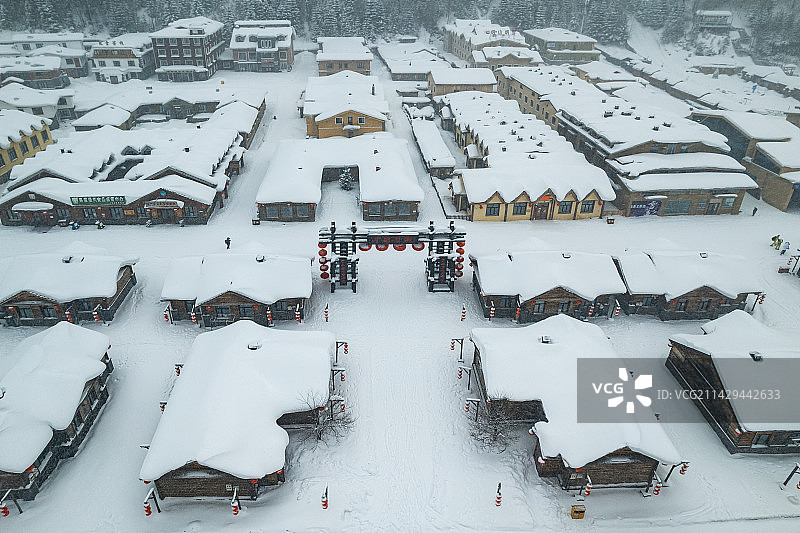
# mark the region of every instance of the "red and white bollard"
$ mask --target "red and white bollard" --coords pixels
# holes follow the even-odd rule
[[[195,324],[197,324],[197,317],[195,312],[193,310],[190,315],[191,317],[192,322]]]
[[[460,381],[463,377],[463,367],[459,367],[458,372],[458,378]]]
[[[145,516],[148,517],[152,515],[152,510],[149,500],[148,502],[147,500],[143,502]]]
[[[342,371],[340,373],[340,380],[341,382],[345,382],[345,373],[346,372]]]
[[[661,481],[657,482],[653,489],[653,495],[659,495],[663,485],[662,485]]]
[[[685,475],[688,468],[688,464],[683,463],[681,467],[679,471],[679,472],[681,475]]]
[[[5,502],[0,502],[0,514],[4,517],[8,517],[10,513],[10,512]]]
[[[520,316],[521,312],[521,308],[518,306],[516,310],[515,317],[514,321],[519,321]]]
[[[299,310],[296,310],[295,313],[295,318],[298,323],[302,322],[301,321],[301,318]]]
[[[343,402],[342,400],[340,412],[343,413],[344,413],[346,409],[344,400]]]
[[[165,310],[164,313],[164,318],[167,323],[171,322],[170,321],[170,319],[168,311]]]
[[[464,409],[467,414],[470,410],[470,403],[471,403],[468,399],[465,403],[465,407]]]
[[[100,320],[99,313],[96,311],[94,311],[92,312],[95,322],[99,322]]]
[[[466,317],[466,310],[465,306],[462,305],[461,320],[461,321],[465,321]]]
[[[348,345],[346,342],[344,345],[344,354],[348,354]]]
[[[489,317],[491,319],[489,320],[494,319],[495,315],[495,308],[493,304],[490,309],[490,313]]]
[[[233,516],[238,516],[240,509],[237,501],[231,501],[231,507]]]
[[[454,349],[455,343],[455,339],[451,339],[450,350],[453,351]]]
[[[497,494],[495,500],[495,505],[496,507],[500,507],[502,503],[501,485],[502,484],[498,483]]]
[[[326,488],[321,498],[322,510],[328,509],[328,488],[326,485]]]
[[[593,316],[595,309],[595,308],[594,304],[591,304],[589,309],[588,314],[589,317]]]
[[[327,303],[324,309],[324,316],[325,322],[328,322],[329,320],[329,306]]]
[[[614,318],[617,318],[619,315],[621,311],[621,308],[619,304],[617,304],[615,308],[614,314]]]
[[[182,365],[183,364],[176,364],[175,367],[176,376],[179,377],[181,373]]]
[[[591,494],[592,486],[591,482],[588,482],[586,486],[584,488],[584,496],[587,496]]]
[[[70,311],[66,311],[65,313],[67,321],[70,322],[72,322],[72,315]]]
[[[763,304],[765,300],[766,296],[766,293],[762,293],[759,297],[758,303],[761,304]]]
[[[272,323],[272,314],[270,309],[268,308],[266,313],[268,325]]]

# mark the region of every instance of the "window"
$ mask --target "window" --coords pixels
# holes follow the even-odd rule
[[[158,52],[158,56],[161,57],[166,57],[167,53],[166,54],[166,49],[159,49]],[[101,66],[104,66],[104,62],[102,60],[101,62]]]
[[[722,200],[722,208],[732,208],[736,199],[737,198],[731,197],[727,197]]]
[[[681,153],[687,153],[689,148],[688,145],[681,145],[679,151]]]
[[[380,216],[381,212],[381,208],[380,204],[376,203],[370,203],[368,206],[368,215],[371,216]]]
[[[16,160],[18,157],[16,150],[13,148],[9,148],[7,152],[9,158],[12,162]]]
[[[525,215],[527,212],[527,202],[516,202],[518,203],[514,203],[513,210],[513,214],[516,215]]]
[[[4,156],[2,152],[0,152],[0,167],[4,166],[6,164]]]
[[[195,61],[195,65],[198,66],[204,66],[204,63],[202,59],[196,59]]]
[[[265,208],[266,217],[269,218],[277,218],[278,216],[278,210],[277,206],[273,205],[267,205]]]
[[[287,52],[285,51],[280,51],[279,54],[280,59],[287,59]]]
[[[696,207],[696,211],[700,212],[704,212],[707,209],[708,201],[707,199],[699,199]]]
[[[711,301],[711,299],[705,298],[706,299],[702,299],[699,306],[699,310],[701,311],[705,311],[709,309]]]
[[[290,205],[281,205],[279,209],[280,213],[280,218],[292,218],[293,214],[292,206]]]
[[[85,219],[96,219],[97,215],[96,211],[92,208],[83,208],[82,211],[84,220]]]
[[[411,213],[411,204],[405,203],[401,203],[400,205],[399,203],[398,215],[401,216],[409,216]]]
[[[333,63],[327,63],[326,66],[326,68],[330,69],[333,68]]]
[[[164,66],[168,66],[169,64],[168,60],[160,60],[159,63],[159,65],[163,67]]]
[[[685,300],[680,300],[677,302],[676,309],[678,311],[686,311],[688,301],[684,299]]]
[[[245,41],[245,37],[242,35],[237,35],[235,39],[237,43],[238,42],[243,42]]]
[[[245,52],[238,52],[238,59],[241,61],[246,61],[247,59],[247,53]]]
[[[115,60],[112,62],[114,67],[119,67],[121,66],[121,62],[119,60]]]
[[[28,306],[18,306],[17,309],[20,318],[33,318],[33,316],[32,309]]]
[[[498,203],[490,203],[486,204],[486,215],[489,216],[499,216],[500,208],[500,204]]]
[[[295,207],[297,217],[304,218],[308,218],[310,213],[309,208],[309,206],[305,204],[301,204],[296,206]]]
[[[127,62],[128,66],[132,66],[131,67],[135,66],[135,61],[133,60],[128,60]]]
[[[93,310],[92,303],[90,299],[80,299],[82,300],[77,300],[77,303],[78,311],[87,312],[91,311]]]
[[[571,302],[569,301],[560,301],[558,305],[558,313],[568,313],[570,309],[570,306]]]
[[[517,296],[505,296],[500,298],[500,302],[499,304],[500,308],[517,308]]]
[[[56,318],[57,314],[55,308],[52,306],[41,306],[42,315],[47,318]]]
[[[245,305],[239,305],[239,316],[242,318],[253,318],[255,315],[253,306]]]
[[[26,43],[22,45],[24,51],[25,50],[31,50],[31,45]]]
[[[595,201],[591,200],[593,201],[583,201],[581,204],[581,213],[591,213],[594,211],[595,207]]]
[[[164,45],[164,40],[163,38],[159,38],[157,39],[156,40],[156,44],[159,45]]]
[[[357,68],[364,68],[365,64],[364,62],[357,62]]]
[[[113,55],[118,55],[118,50],[112,50],[111,53]]]
[[[338,125],[342,125],[344,124],[343,119],[343,117],[335,117],[335,124]]]
[[[183,38],[182,37],[181,42],[183,45],[187,45],[191,44],[191,42],[189,38]]]
[[[202,48],[195,48],[194,50],[194,54],[197,56],[201,56],[202,54]]]
[[[664,214],[688,214],[691,206],[691,200],[673,200],[671,201],[667,201],[664,212]]]
[[[387,204],[385,205],[384,206],[384,215],[388,217],[393,217],[397,215],[397,209],[396,205],[392,204]]]
[[[57,216],[59,220],[62,220],[69,219],[70,215],[70,213],[68,209],[64,208],[57,208],[56,211]]]
[[[256,61],[257,59],[257,54],[254,52],[250,52],[249,51],[248,56],[249,61]]]
[[[215,314],[216,318],[229,318],[230,316],[230,310],[229,306],[214,306]]]
[[[39,147],[39,142],[38,138],[35,134],[33,135],[32,135],[30,139],[31,141],[32,147],[35,148]]]
[[[532,308],[532,312],[535,314],[541,314],[545,313],[546,303],[545,301],[535,301],[533,304]]]
[[[21,216],[19,213],[12,210],[7,210],[6,213],[7,218],[11,221],[17,221],[21,220]]]
[[[359,125],[364,125],[365,123],[365,117],[358,117],[358,119],[357,121]]]
[[[656,297],[652,295],[646,295],[648,296],[644,296],[642,302],[642,306],[651,307],[655,305],[656,303]]]
[[[48,131],[46,130],[42,130],[41,133],[41,135],[43,142],[47,142],[49,139]]]
[[[657,153],[659,152],[659,148],[657,144],[653,143],[650,147],[650,152],[653,153]]]
[[[116,207],[111,207],[110,210],[111,218],[119,220],[124,218],[124,213],[122,208]]]
[[[43,115],[43,108],[41,107],[33,107],[31,110],[34,115]]]
[[[173,56],[178,56],[179,54],[179,50],[176,48],[170,50],[170,54]]]
[[[563,201],[559,203],[558,209],[558,213],[561,214],[568,214],[572,213],[573,206],[573,202],[571,201]]]

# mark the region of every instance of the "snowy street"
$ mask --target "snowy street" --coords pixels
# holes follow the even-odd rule
[[[173,365],[184,360],[193,338],[205,330],[185,324],[166,324],[159,296],[171,258],[225,252],[225,237],[232,238],[231,251],[255,243],[268,253],[314,257],[318,230],[335,220],[338,226],[363,225],[355,191],[342,191],[336,182],[324,184],[314,223],[251,222],[255,212],[255,196],[280,140],[305,138],[305,123],[295,108],[308,76],[317,75],[312,53],[298,53],[292,71],[272,74],[225,72],[216,75],[232,88],[256,84],[268,90],[266,115],[245,157],[245,172],[232,179],[230,197],[205,226],[121,226],[43,229],[0,226],[0,244],[5,255],[56,251],[76,240],[122,255],[135,255],[137,284],[109,326],[84,322],[83,326],[109,335],[115,370],[110,378],[110,399],[76,458],[62,462],[33,502],[22,502],[24,514],[0,519],[0,531],[128,532],[307,531],[576,531],[580,530],[639,531],[679,527],[681,531],[797,531],[800,527],[800,490],[778,488],[798,458],[793,456],[730,455],[690,401],[681,406],[696,423],[663,425],[679,452],[691,464],[687,474],[673,477],[660,496],[645,498],[634,489],[595,490],[587,499],[585,520],[571,520],[569,511],[575,497],[537,475],[527,428],[520,428],[514,444],[502,452],[484,449],[470,437],[470,414],[463,413],[465,398],[479,394],[458,377],[457,351],[450,351],[450,338],[466,338],[473,327],[516,327],[508,319],[484,320],[467,265],[454,293],[427,293],[422,252],[372,251],[359,254],[359,292],[341,289],[331,295],[328,283],[317,276],[304,323],[278,323],[279,330],[327,330],[349,344],[349,354],[340,358],[347,380],[336,387],[356,421],[341,441],[320,442],[294,435],[287,451],[286,483],[269,490],[256,501],[241,501],[245,509],[234,518],[228,501],[161,501],[162,512],[145,518],[141,503],[148,489],[138,478],[145,452],[160,418],[159,402],[167,399],[175,375]],[[761,281],[768,296],[753,314],[766,324],[799,335],[800,278],[776,272],[788,259],[769,247],[770,236],[779,234],[800,248],[800,212],[783,213],[746,194],[741,215],[617,218],[612,226],[603,219],[496,223],[455,221],[466,228],[468,255],[524,248],[602,252],[675,249],[742,254]],[[669,377],[664,363],[670,333],[700,334],[702,321],[662,322],[651,316],[622,316],[616,319],[592,319],[608,336],[621,357],[653,359],[652,372]],[[408,141],[416,174],[426,196],[420,207],[419,225],[447,223],[385,65],[375,59],[372,71],[382,81],[391,109],[391,132]],[[0,327],[0,379],[14,363],[8,354],[23,338],[45,329],[36,327]],[[447,131],[444,138],[463,168],[463,158]],[[330,507],[323,511],[319,499],[328,486]],[[496,484],[502,483],[502,507],[495,507]],[[464,340],[465,361],[471,361],[472,343]],[[326,303],[331,311],[329,323],[322,317]],[[460,321],[462,304],[467,308],[467,320]]]

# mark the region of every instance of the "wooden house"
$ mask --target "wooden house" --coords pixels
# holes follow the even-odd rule
[[[248,320],[242,320],[218,330],[201,334],[195,340],[172,390],[141,469],[140,478],[146,483],[154,482],[158,497],[208,497],[256,499],[264,487],[284,481],[285,453],[290,439],[285,427],[314,426],[319,417],[334,415],[331,408],[332,363],[336,342],[333,334],[326,332],[282,331],[267,328]]]
[[[8,109],[10,110],[0,110],[0,183],[7,181],[14,166],[21,163],[26,159],[45,149],[53,143],[50,127],[52,120],[20,111]]]
[[[487,19],[456,19],[452,22],[444,26],[444,50],[467,62],[471,60],[473,51],[483,50],[488,47],[526,47],[525,38],[518,32],[508,26],[503,26],[493,23]]]
[[[417,146],[419,149],[426,167],[430,175],[443,179],[451,176],[455,168],[456,162],[434,122],[420,119],[411,120],[412,130]]]
[[[305,115],[308,134],[322,139],[335,136],[347,137],[349,138],[367,133],[381,132],[386,130],[387,117],[376,109],[349,103],[334,107],[330,107],[328,111],[320,113],[314,116]]]
[[[63,89],[70,85],[70,79],[66,72],[61,69],[61,58],[53,56],[40,56],[38,57],[20,57],[10,58],[0,57],[0,81],[4,81],[10,78],[21,80],[24,85],[34,89]]]
[[[202,16],[181,19],[170,22],[167,26],[150,34],[157,63],[156,72],[160,81],[168,81],[185,82],[206,80],[214,74],[219,67],[219,56],[227,43],[223,38],[224,24]]]
[[[687,319],[713,319],[737,309],[744,309],[749,299],[755,298],[763,292],[762,284],[753,275],[745,258],[708,252],[652,251],[645,253],[620,255],[615,261],[625,282],[627,290],[618,300],[628,314],[653,314],[664,320]]]
[[[32,501],[61,460],[72,457],[77,453],[108,398],[107,380],[114,368],[107,352],[112,347],[106,335],[64,322],[22,340],[11,355],[11,360],[16,362],[0,381],[2,396],[2,416],[0,420],[0,490],[4,495],[8,489],[14,498]]]
[[[797,387],[793,381],[800,356],[800,343],[796,337],[766,326],[745,312],[737,310],[702,326],[703,335],[674,335],[670,337],[670,351],[666,361],[667,367],[682,387],[693,392],[692,400],[730,453],[800,453],[800,418],[797,414],[796,394],[792,392]],[[774,396],[781,388],[784,395],[782,400]]]
[[[144,33],[126,33],[105,41],[101,41],[92,46],[91,55],[96,80],[115,84],[125,82],[132,79],[145,80],[154,74],[156,66],[153,43],[148,34]]]
[[[161,300],[169,303],[167,312],[171,321],[192,321],[204,327],[216,327],[226,325],[241,319],[248,319],[262,325],[271,325],[278,320],[295,320],[304,318],[307,302],[311,295],[311,263],[309,259],[272,256],[254,253],[229,253],[177,259],[173,261],[168,271],[161,295]]]
[[[606,423],[579,423],[578,386],[576,374],[580,358],[619,359],[610,341],[598,326],[566,316],[553,316],[535,324],[519,328],[476,328],[471,331],[470,338],[476,347],[472,364],[484,409],[501,419],[533,426],[530,432],[534,439],[534,463],[540,477],[554,477],[561,489],[580,490],[591,484],[592,488],[651,487],[661,475],[660,465],[676,465],[682,463],[679,454],[661,426],[651,421],[656,417],[650,408],[638,409],[632,414],[621,414]]]
[[[533,29],[522,31],[526,41],[532,48],[537,49],[547,63],[568,63],[572,64],[583,63],[599,60],[600,52],[595,49],[596,39],[562,28],[551,27]]]
[[[478,91],[490,93],[496,92],[497,81],[489,68],[466,68],[462,69],[444,68],[437,68],[432,70],[428,75],[428,89],[432,97],[441,96],[455,92],[470,91]]]
[[[132,267],[138,259],[105,255],[103,250],[87,247],[77,242],[59,252],[13,256],[0,259],[0,315],[6,326],[50,326],[62,321],[77,323],[81,321],[111,321],[128,294],[137,281]]]
[[[625,287],[609,255],[579,252],[526,251],[474,257],[470,256],[473,269],[473,287],[478,297],[485,316],[517,318],[519,323],[534,322],[559,314],[565,314],[576,318],[605,316],[614,312],[617,296],[625,292]]]
[[[316,55],[316,59],[318,66],[318,73],[320,77],[329,75],[348,70],[369,76],[371,71],[371,62],[373,58],[373,54],[366,45],[363,37],[318,37],[319,50]]]
[[[275,72],[291,70],[294,62],[294,43],[295,31],[289,20],[241,20],[235,21],[230,41],[230,49],[233,53],[232,60],[232,69],[241,72]]]
[[[471,66],[478,68],[488,68],[493,71],[504,66],[536,66],[543,63],[541,55],[536,51],[525,47],[515,46],[499,46],[497,47],[485,47],[480,50],[476,50],[472,52],[472,57]]]

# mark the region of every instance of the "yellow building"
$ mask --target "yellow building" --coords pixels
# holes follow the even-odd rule
[[[321,113],[315,116],[306,115],[307,135],[320,138],[326,138],[335,136],[352,137],[364,134],[385,131],[386,116],[378,111],[359,106],[348,106],[335,111]]]
[[[50,119],[15,110],[1,110],[0,115],[0,183],[8,180],[12,167],[22,162],[53,143],[52,137],[49,126],[52,122]]]

